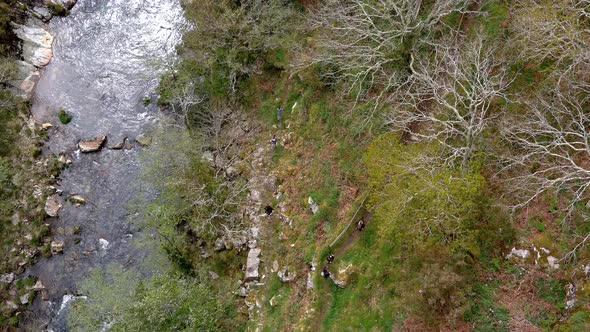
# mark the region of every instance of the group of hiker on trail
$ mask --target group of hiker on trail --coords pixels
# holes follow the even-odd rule
[[[323,278],[327,278],[331,277],[331,274],[328,269],[328,265],[333,263],[335,259],[335,255],[331,252],[326,259],[327,263],[324,267],[320,274]],[[362,219],[356,223],[356,228],[359,232],[363,231],[363,230],[365,226],[365,221]]]
[[[282,117],[283,110],[282,106],[279,106],[276,111],[277,121],[280,122]],[[273,135],[272,140],[271,138],[270,144],[274,147],[276,147],[277,143],[277,139],[276,135]]]

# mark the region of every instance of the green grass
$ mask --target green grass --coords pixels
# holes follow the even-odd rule
[[[477,283],[474,285],[473,292],[470,299],[473,304],[471,306],[465,313],[463,317],[464,320],[473,324],[474,326],[474,331],[488,332],[504,331],[509,332],[508,322],[510,317],[507,309],[496,304],[495,293],[499,284],[496,282],[491,282],[489,283]]]
[[[481,24],[483,28],[484,33],[488,36],[493,37],[497,37],[506,31],[502,26],[503,22],[508,18],[509,12],[508,6],[505,1],[501,0],[492,0],[494,1],[489,1],[480,9],[488,14],[482,17]]]

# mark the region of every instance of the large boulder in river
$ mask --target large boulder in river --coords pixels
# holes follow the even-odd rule
[[[94,138],[85,140],[81,140],[78,145],[81,151],[81,152],[86,153],[99,151],[101,148],[106,139],[106,136],[102,135]]]
[[[57,216],[59,211],[62,207],[62,205],[60,202],[58,195],[51,195],[53,196],[48,197],[46,201],[44,209],[47,214],[51,217],[55,217]]]
[[[37,67],[42,67],[46,65],[50,62],[53,55],[52,51],[53,37],[49,32],[42,28],[38,27],[32,27],[21,25],[15,25],[14,31],[18,38],[23,41],[22,54],[25,61],[32,64]]]
[[[246,266],[245,278],[247,281],[250,280],[258,279],[259,275],[258,268],[259,268],[260,260],[259,256],[261,252],[261,249],[257,248],[250,249],[250,250],[248,254]]]
[[[144,134],[139,134],[135,139],[136,143],[143,147],[147,147],[151,145],[152,143],[152,138]]]

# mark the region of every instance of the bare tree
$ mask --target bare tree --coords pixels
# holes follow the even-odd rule
[[[296,66],[297,70],[316,64],[323,64],[333,68],[325,75],[332,80],[349,82],[346,94],[354,94],[357,100],[367,97],[368,92],[375,87],[378,91],[372,99],[380,103],[389,94],[393,94],[407,79],[407,65],[408,43],[420,34],[433,32],[437,26],[444,25],[443,19],[452,13],[468,13],[467,7],[472,1],[462,0],[438,0],[425,4],[420,0],[329,0],[310,18],[310,27],[320,32],[316,43],[318,51],[303,56]]]
[[[515,3],[513,10],[513,18],[511,22],[511,29],[514,34],[513,41],[513,47],[519,54],[520,59],[524,61],[543,61],[549,58],[556,61],[558,65],[564,65],[568,69],[559,73],[567,74],[582,66],[586,67],[590,65],[590,52],[587,45],[590,41],[590,29],[587,22],[590,18],[590,0],[541,1],[521,0]]]
[[[505,91],[511,81],[501,63],[496,58],[494,49],[486,46],[482,37],[481,36],[465,43],[452,40],[444,40],[434,45],[434,56],[417,59],[412,58],[411,67],[412,73],[408,81],[408,89],[400,96],[400,100],[389,117],[389,123],[394,129],[408,132],[415,141],[437,141],[443,149],[441,156],[444,164],[453,164],[458,158],[464,167],[475,151],[481,147],[481,135],[488,125],[489,120],[493,117],[490,111],[494,102],[498,99],[507,99]]]
[[[532,100],[524,102],[528,112],[510,117],[502,125],[502,136],[514,147],[511,155],[506,156],[507,166],[502,170],[509,173],[509,185],[519,199],[513,208],[524,207],[538,197],[549,190],[566,191],[572,194],[568,210],[568,216],[572,212],[575,203],[587,197],[590,184],[590,134],[587,130],[590,126],[590,115],[587,110],[590,105],[590,85],[580,83],[572,80],[548,91],[541,92]]]
[[[192,56],[200,63],[213,67],[213,63],[226,70],[224,74],[228,82],[227,89],[230,94],[235,94],[240,77],[257,72],[259,68],[256,59],[265,52],[279,47],[286,32],[290,27],[291,18],[294,14],[290,0],[244,0],[240,1],[222,0],[205,0],[199,1],[183,0],[186,14],[194,24],[195,28],[184,35],[185,48],[193,51]]]

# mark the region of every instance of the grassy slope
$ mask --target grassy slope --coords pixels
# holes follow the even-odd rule
[[[333,331],[352,330],[388,330],[397,329],[422,330],[435,329],[436,324],[415,314],[403,299],[411,296],[404,287],[404,272],[395,265],[401,253],[393,238],[388,242],[378,241],[379,221],[370,223],[359,239],[338,256],[334,265],[341,267],[352,264],[354,268],[350,285],[343,290],[314,274],[315,288],[312,292],[305,289],[305,265],[312,261],[323,262],[329,251],[329,245],[347,224],[361,195],[366,188],[365,169],[360,160],[372,138],[380,133],[358,132],[354,118],[347,115],[350,103],[343,101],[337,93],[323,87],[312,75],[288,81],[286,74],[268,73],[252,80],[248,95],[252,96],[251,107],[270,125],[277,125],[273,115],[279,99],[285,101],[284,125],[290,130],[278,129],[279,133],[290,132],[294,134],[292,142],[278,149],[273,160],[287,198],[288,215],[294,220],[292,229],[277,224],[272,238],[277,239],[282,232],[289,240],[273,240],[263,247],[267,264],[278,258],[279,263],[298,266],[297,271],[303,272],[294,283],[284,284],[272,273],[262,291],[263,309],[257,321],[266,331],[300,329]],[[534,266],[517,264],[496,256],[483,258],[473,268],[472,286],[466,296],[466,304],[459,319],[441,324],[443,330],[503,331],[518,329],[552,329],[564,312],[566,277],[563,272],[553,272]],[[556,255],[571,244],[568,233],[557,225],[555,198],[548,197],[538,208],[550,212],[519,216],[527,221],[516,225],[518,239],[552,249]],[[483,7],[489,14],[464,23],[468,34],[482,28],[487,35],[500,41],[506,33],[506,22],[509,18],[508,4],[496,0]],[[511,68],[518,75],[511,89],[523,93],[533,93],[549,68],[547,64],[531,65],[515,63]],[[308,195],[321,205],[320,213],[314,216],[310,213],[306,203]],[[574,314],[574,322],[584,326],[589,312],[582,310]],[[279,305],[271,306],[267,300],[281,295]],[[567,330],[576,329],[563,323],[560,328]]]

